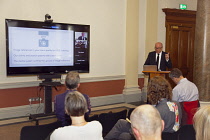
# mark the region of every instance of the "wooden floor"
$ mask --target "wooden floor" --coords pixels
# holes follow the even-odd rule
[[[36,121],[29,120],[29,117],[22,117],[20,118],[16,118],[5,120],[0,120],[0,139],[3,140],[20,140],[20,132],[22,128],[22,127],[27,126],[36,125]],[[93,115],[102,113],[106,113],[111,111],[113,112],[117,112],[122,110],[136,107],[135,105],[127,104],[116,104],[114,105],[104,106],[100,107],[96,107],[92,108],[92,111],[90,115]],[[39,125],[52,123],[53,122],[57,121],[55,115],[51,115],[53,116],[50,116],[39,119]]]

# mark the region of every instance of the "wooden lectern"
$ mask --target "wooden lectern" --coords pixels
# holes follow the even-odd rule
[[[170,73],[170,71],[142,71],[145,75],[149,75],[149,78],[152,78],[156,76],[161,76],[165,77],[165,75]]]
[[[147,90],[147,86],[150,78],[152,78],[156,76],[161,76],[165,77],[166,75],[170,73],[170,71],[143,71],[141,72],[145,74],[144,77],[144,89]]]

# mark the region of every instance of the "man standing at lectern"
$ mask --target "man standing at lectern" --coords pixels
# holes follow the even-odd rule
[[[157,70],[160,71],[166,71],[166,67],[168,68],[172,68],[172,63],[169,57],[169,53],[167,53],[163,51],[162,52],[163,46],[161,42],[157,42],[156,44],[155,42],[155,51],[149,53],[147,58],[144,64],[145,65],[157,65]]]

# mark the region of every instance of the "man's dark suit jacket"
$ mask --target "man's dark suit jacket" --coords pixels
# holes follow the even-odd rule
[[[172,64],[170,58],[167,63],[167,60],[166,62],[165,56],[166,52],[162,51],[161,59],[160,66],[160,70],[162,71],[166,71],[166,67],[171,68],[172,68]],[[154,51],[149,53],[144,65],[156,65],[156,52]]]
[[[83,37],[83,39],[82,38],[82,36],[80,36],[79,35],[78,40],[83,40],[87,40],[87,37]]]
[[[58,120],[62,122],[62,126],[66,126],[71,125],[71,121],[70,116],[65,113],[65,101],[66,93],[67,95],[70,91],[71,93],[71,90],[67,90],[67,91],[61,94],[55,96],[54,107],[55,113]],[[82,94],[85,98],[87,102],[88,110],[87,114],[86,112],[85,114],[85,118],[87,118],[89,115],[91,111],[91,108],[89,96],[85,94]]]

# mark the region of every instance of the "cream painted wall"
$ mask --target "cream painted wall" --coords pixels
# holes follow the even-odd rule
[[[142,73],[141,72],[143,69],[143,67],[145,59],[145,54],[148,55],[145,52],[145,48],[146,44],[145,46],[146,32],[146,18],[147,0],[139,0],[139,40],[138,59],[139,60],[138,63],[138,73]]]
[[[125,53],[126,17],[126,0],[60,0],[0,0],[0,57],[1,61],[0,66],[0,79],[1,77],[0,83],[20,82],[35,81],[37,80],[36,76],[26,77],[6,77],[6,58],[5,23],[5,18],[28,20],[43,21],[44,19],[44,15],[48,13],[51,15],[55,22],[67,23],[82,24],[89,24],[91,28],[90,37],[90,74],[81,74],[81,77],[93,77],[108,76],[125,75]]]

